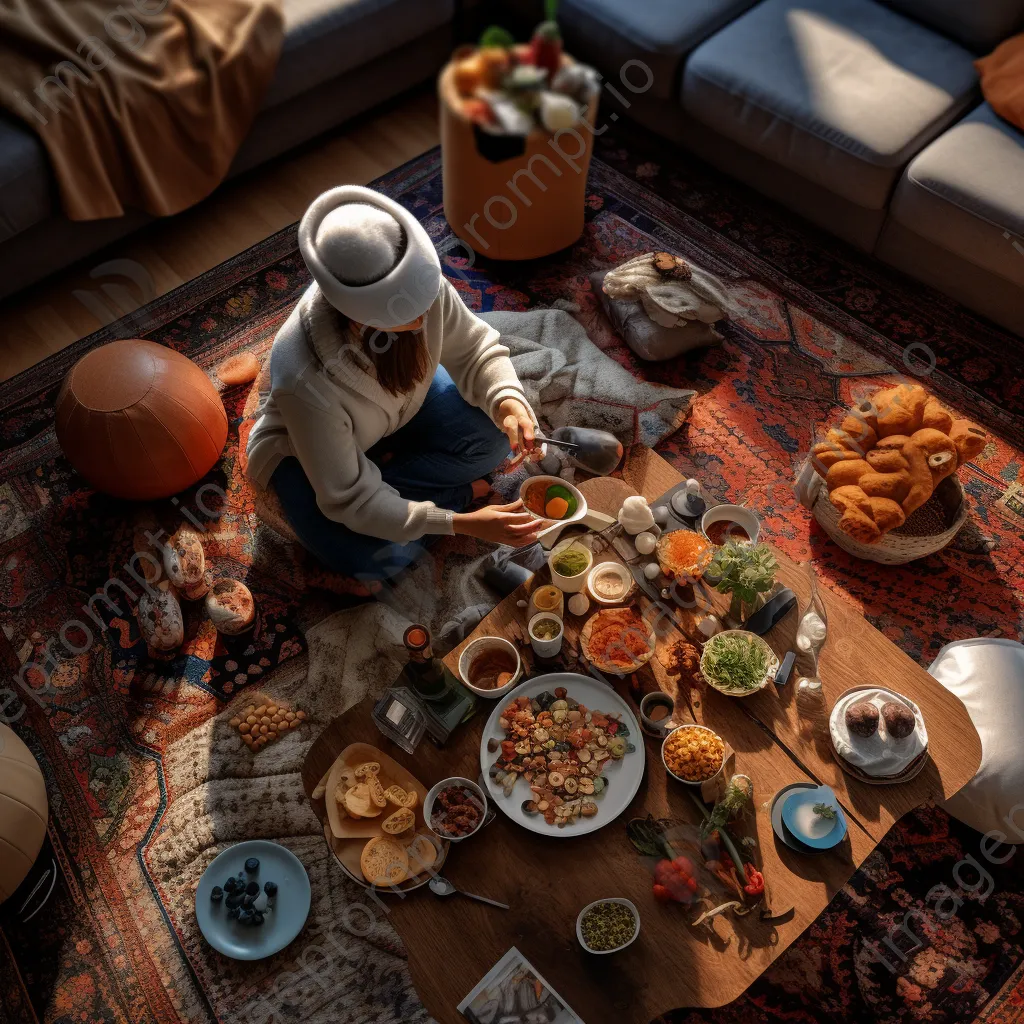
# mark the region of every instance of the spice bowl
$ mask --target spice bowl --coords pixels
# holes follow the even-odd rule
[[[662,761],[667,773],[673,778],[686,785],[700,787],[722,775],[726,758],[725,741],[716,733],[708,727],[692,723],[688,723],[672,729],[664,738],[661,749]],[[705,734],[716,746],[720,747],[720,757],[717,769],[709,773],[701,773],[701,778],[689,779],[671,768],[672,763],[678,765],[673,754],[673,748],[679,744],[681,739],[699,739],[704,738],[699,734]]]
[[[495,699],[505,694],[518,684],[523,672],[522,660],[515,645],[502,637],[484,636],[471,641],[462,652],[459,658],[458,668],[463,684],[473,693],[484,698]],[[486,657],[498,658],[503,656],[508,662],[511,677],[506,684],[490,688],[478,685],[474,681],[474,664],[479,675],[481,659]]]
[[[578,916],[576,926],[577,938],[581,946],[586,952],[596,955],[604,955],[621,951],[633,943],[640,934],[640,916],[636,907],[630,900],[623,898],[605,898],[593,902],[584,908]],[[593,948],[585,937],[584,927],[587,917],[598,908],[608,905],[618,907],[624,907],[631,913],[633,921],[632,931],[627,939],[624,934],[622,942],[608,949]],[[618,914],[622,912],[611,912]]]
[[[573,537],[562,541],[555,545],[548,557],[547,561],[553,583],[564,593],[576,593],[582,591],[586,584],[589,572],[593,564],[593,554],[589,547],[578,538]],[[568,558],[575,557],[579,560],[576,552],[582,553],[586,560],[578,572],[567,575],[565,562]]]
[[[586,578],[587,591],[590,597],[598,604],[608,606],[623,604],[627,601],[635,585],[629,570],[619,562],[605,561],[593,566]]]
[[[528,622],[528,632],[532,647],[536,655],[541,658],[551,658],[557,656],[561,650],[564,633],[564,622],[551,612],[538,612]],[[557,624],[557,630],[551,637],[537,636],[534,631],[538,625],[545,620],[549,620]]]
[[[488,821],[488,799],[482,788],[475,782],[463,777],[450,777],[440,781],[428,791],[423,806],[424,821],[433,835],[446,842],[460,842],[476,834]],[[468,791],[478,804],[479,816],[472,830],[463,835],[448,833],[435,817],[435,812],[442,810],[436,806],[441,793],[453,787]]]

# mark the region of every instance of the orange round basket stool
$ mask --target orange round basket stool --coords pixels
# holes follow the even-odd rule
[[[207,375],[188,358],[164,346],[144,340],[118,340],[85,354],[69,372],[56,402],[56,426],[57,439],[71,464],[95,489],[121,499],[148,500],[169,497],[196,483],[214,466],[224,446],[228,427],[224,405]]]
[[[486,134],[461,113],[461,102],[454,83],[454,65],[450,62],[442,71],[438,82],[443,170],[443,202],[445,215],[454,233],[478,255],[501,260],[525,260],[549,255],[576,243],[584,228],[587,176],[591,158],[598,99],[592,100],[585,115],[590,125],[580,125],[555,135],[536,127],[528,136],[502,136]]]
[[[0,905],[11,896],[28,874],[39,853],[45,839],[48,816],[48,800],[42,772],[28,748],[8,726],[0,724]]]

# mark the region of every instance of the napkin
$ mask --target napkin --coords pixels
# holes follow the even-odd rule
[[[897,775],[927,748],[928,738],[923,716],[915,703],[896,693],[880,688],[857,690],[841,698],[834,707],[830,719],[830,731],[836,750],[840,756],[869,775],[879,777]],[[914,713],[917,728],[904,739],[895,739],[887,734],[884,719],[880,718],[878,731],[870,737],[861,737],[851,733],[846,724],[845,713],[851,705],[862,702],[872,703],[881,711],[882,705],[891,701],[902,703]]]

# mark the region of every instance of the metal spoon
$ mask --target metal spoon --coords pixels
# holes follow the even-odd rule
[[[434,894],[440,896],[449,896],[455,894],[460,894],[468,897],[506,910],[510,909],[508,905],[480,896],[459,890],[445,877],[434,875],[429,882],[429,887]]]
[[[570,451],[578,451],[581,445],[571,442],[557,439],[549,437],[535,431],[535,442],[541,444],[545,443],[554,445]]]

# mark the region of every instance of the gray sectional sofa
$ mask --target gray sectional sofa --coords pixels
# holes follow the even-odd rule
[[[283,0],[286,33],[279,65],[257,120],[234,162],[232,174],[249,169],[420,83],[430,80],[452,53],[455,0]],[[82,258],[148,222],[143,214],[92,222],[72,222],[63,216],[45,151],[33,132],[16,120],[0,116],[0,299]]]
[[[997,116],[982,100],[973,60],[1024,26],[1024,0],[562,0],[559,17],[569,50],[617,82],[624,64],[642,60],[654,75],[650,89],[629,98],[627,115],[685,147],[858,247],[949,294],[1018,334],[1024,335],[1024,134]],[[526,30],[542,18],[541,0],[283,0],[288,28],[279,69],[257,122],[237,158],[235,171],[247,169],[432,76],[453,48],[453,23],[515,22]],[[11,121],[0,121],[0,296],[11,293],[143,224],[142,217],[73,225],[61,215],[43,149],[30,131]]]
[[[560,17],[570,50],[616,81],[626,60],[643,60],[654,71],[654,86],[632,100],[627,114],[864,250],[947,293],[1016,333],[1024,335],[1024,133],[997,116],[982,99],[973,61],[1024,27],[1024,0],[613,0],[563,0]]]

